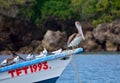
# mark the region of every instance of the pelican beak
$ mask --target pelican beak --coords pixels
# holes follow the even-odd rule
[[[85,40],[85,38],[86,37],[82,36],[83,40]]]
[[[81,30],[81,35],[83,39],[84,41],[85,39],[85,38],[83,34],[82,29]]]

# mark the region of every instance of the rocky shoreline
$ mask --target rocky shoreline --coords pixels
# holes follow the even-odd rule
[[[87,36],[88,35],[86,38],[88,39],[86,44],[89,44],[84,46],[86,47],[82,46],[86,49],[88,50],[86,51],[120,51],[120,20],[115,20],[117,21],[114,21],[110,23],[105,23],[99,24],[95,29],[94,28],[92,32],[88,32]]]
[[[18,52],[19,53],[27,53],[31,52],[38,53],[43,50],[44,46],[48,51],[56,50],[60,48],[66,49],[66,43],[69,35],[70,35],[75,32],[76,32],[76,29],[74,25],[74,21],[67,22],[66,21],[63,25],[61,22],[53,20],[47,22],[41,26],[37,26],[32,23],[33,22],[26,21],[22,19],[11,18],[7,18],[2,16],[0,16],[0,47],[0,54],[9,54],[9,51],[14,50]],[[104,51],[120,51],[120,19],[119,19],[109,23],[104,23],[100,24],[95,28],[88,24],[90,23],[86,24],[81,22],[86,40],[82,41],[79,47],[83,47],[85,50],[85,52],[89,52]],[[69,26],[67,26],[68,25],[69,23]],[[66,23],[66,25],[64,24]]]

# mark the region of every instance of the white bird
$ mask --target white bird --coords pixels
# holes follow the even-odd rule
[[[41,53],[37,56],[34,57],[37,58],[45,57],[47,56],[42,53],[44,52],[39,52]]]
[[[49,54],[48,53],[45,47],[42,53],[45,55]]]
[[[25,58],[28,60],[32,60],[34,57],[34,55],[30,53],[31,54],[27,54],[29,55]]]
[[[44,50],[41,52],[40,53],[37,57],[36,55],[35,58],[46,57],[46,56],[48,53],[45,47]]]
[[[12,60],[16,63],[18,63],[20,61],[20,57],[18,56],[17,56]]]
[[[1,62],[1,66],[6,66],[7,64],[7,60],[6,59]]]
[[[52,53],[57,54],[62,52],[62,49],[58,49],[60,50],[53,51]]]
[[[80,23],[81,22],[76,21],[75,24],[76,27],[78,31],[78,33],[75,33],[70,36],[68,40],[67,45],[68,49],[70,47],[78,46],[79,44],[82,40],[82,39],[85,40],[85,38],[82,31],[82,27]]]

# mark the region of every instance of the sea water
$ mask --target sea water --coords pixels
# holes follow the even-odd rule
[[[56,83],[120,83],[120,52],[116,53],[117,52],[106,52],[104,53],[86,53],[75,55],[74,56],[72,60],[61,75],[59,79],[58,79]],[[0,62],[6,58],[11,57],[9,56],[0,56]],[[75,65],[77,66],[73,66],[73,64]]]
[[[66,68],[60,77],[57,81],[56,83],[120,83],[120,55],[119,57],[120,53],[119,52],[117,53],[112,52],[108,52],[106,53],[88,53],[76,55],[73,58],[73,60],[76,62],[71,61],[69,65]],[[76,65],[77,66],[73,66],[72,63]],[[74,68],[75,67],[77,68]],[[77,75],[78,74],[80,75]]]

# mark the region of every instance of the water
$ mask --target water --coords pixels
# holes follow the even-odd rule
[[[76,64],[80,77],[81,83],[120,83],[120,56],[117,55],[120,55],[120,53],[89,53],[85,54],[77,55],[74,57],[75,63]],[[65,70],[57,81],[56,83],[80,83],[80,82],[77,77],[75,71],[73,67],[72,62],[70,62],[70,63],[66,68]]]
[[[90,53],[75,55],[74,57],[75,63],[73,64],[76,64],[80,77],[81,83],[120,83],[120,57],[120,53],[116,53],[112,52],[110,53]],[[70,62],[70,63],[66,68],[65,70],[57,81],[56,83],[80,83],[78,79],[77,78],[75,71],[73,67],[72,62]],[[1,58],[2,60],[6,58],[7,57],[0,57],[0,61],[1,63]]]

